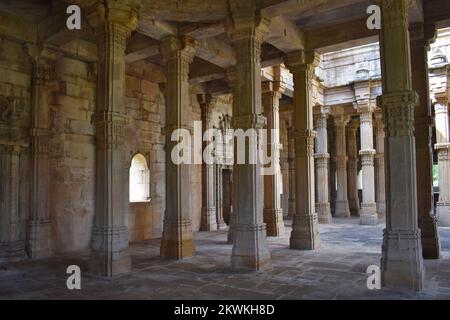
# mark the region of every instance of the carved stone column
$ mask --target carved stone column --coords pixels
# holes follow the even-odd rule
[[[215,172],[214,163],[208,163],[203,160],[202,169],[202,205],[201,218],[200,231],[212,231],[217,230],[216,205],[215,180]],[[198,98],[201,110],[202,130],[203,136],[207,130],[212,129],[210,115],[213,104],[213,100],[210,95],[199,95]],[[209,141],[203,141],[203,146],[202,150],[207,150],[207,146],[212,142]],[[214,154],[209,154],[210,160],[214,160]],[[211,135],[210,139],[213,139]]]
[[[288,217],[293,218],[295,214],[295,161],[294,163],[295,157],[295,151],[293,133],[293,128],[289,126],[288,131],[288,160],[289,182],[289,187],[288,210]]]
[[[358,191],[358,157],[357,138],[357,134],[359,123],[356,119],[352,119],[347,127],[346,138],[347,136],[347,152],[348,156],[347,167],[348,199],[350,212],[354,216],[359,216],[360,212],[360,207]]]
[[[261,66],[260,62],[261,46],[264,36],[268,31],[269,21],[262,13],[257,11],[256,1],[230,0],[232,16],[229,26],[229,31],[236,50],[236,56],[237,62],[236,66],[235,97],[236,101],[233,105],[233,126],[235,130],[241,129],[245,132],[249,129],[253,131],[264,128],[266,121],[262,115],[261,96]],[[262,167],[260,161],[250,162],[251,154],[254,159],[258,150],[257,143],[248,143],[244,151],[246,160],[244,164],[238,164],[235,160],[233,181],[235,189],[233,197],[234,201],[233,207],[236,221],[233,232],[233,247],[231,259],[233,269],[254,270],[259,270],[270,264],[270,254],[267,243],[266,234],[266,226],[263,221],[263,182]],[[249,140],[256,141],[255,132]],[[235,158],[237,154],[237,144],[235,144]]]
[[[450,162],[449,158],[450,144],[449,118],[448,113],[448,101],[447,94],[445,93],[439,96],[436,96],[435,111],[436,139],[437,142],[435,148],[438,153],[439,185],[439,199],[437,203],[436,211],[438,219],[438,224],[441,226],[450,226]]]
[[[56,52],[40,46],[28,45],[27,49],[32,61],[32,104],[31,117],[30,140],[30,217],[28,231],[27,251],[30,258],[42,258],[50,256],[53,250],[51,244],[52,225],[49,214],[49,159],[48,155],[49,125],[49,98],[50,92],[54,83],[51,78],[52,74],[52,64],[57,58]]]
[[[166,191],[166,206],[160,254],[163,259],[181,259],[193,256],[195,252],[195,244],[193,238],[190,214],[191,188],[190,177],[191,173],[190,164],[182,163],[177,165],[171,158],[171,151],[179,141],[172,141],[171,133],[178,129],[186,129],[191,130],[190,124],[189,85],[188,79],[189,65],[192,61],[195,53],[195,44],[192,39],[169,36],[162,40],[160,50],[166,64],[167,78],[165,97],[166,101]]]
[[[419,105],[414,110],[414,131],[416,146],[416,165],[418,224],[422,234],[422,251],[424,259],[438,259],[440,255],[440,245],[437,230],[435,217],[433,213],[434,200],[433,193],[433,182],[432,173],[433,169],[432,146],[432,130],[431,109],[429,91],[429,75],[428,62],[429,40],[435,38],[436,34],[434,25],[429,25],[425,26],[420,23],[410,26],[411,34],[411,40],[412,86],[415,91],[419,94],[420,100]]]
[[[315,206],[318,217],[318,222],[322,224],[328,224],[332,222],[331,212],[329,198],[329,162],[330,156],[328,152],[328,143],[327,126],[328,110],[321,108],[320,112],[315,115],[315,128],[317,133],[316,144],[316,152],[314,156],[315,160],[316,178],[316,182],[317,202]]]
[[[26,257],[25,246],[25,217],[21,217],[20,210],[20,157],[23,147],[16,145],[0,144],[0,235],[0,263],[7,262],[12,262],[22,260]]]
[[[363,186],[362,187],[362,198],[360,218],[360,224],[365,225],[376,225],[378,221],[378,215],[376,210],[375,193],[374,157],[376,152],[373,147],[373,113],[376,107],[369,101],[358,101],[357,106],[358,113],[360,114],[360,130],[361,150],[358,152],[361,157]]]
[[[282,94],[282,90],[279,84],[269,82],[265,82],[263,88],[262,102],[264,109],[264,114],[267,120],[267,149],[270,150],[268,155],[271,157],[272,161],[269,165],[273,168],[274,174],[264,175],[264,209],[263,213],[267,231],[267,236],[282,236],[284,233],[283,211],[281,207],[281,195],[280,184],[281,180],[280,155],[280,151],[281,147],[280,143],[279,108],[279,100]]]
[[[344,114],[343,110],[338,108],[334,116],[335,132],[335,140],[336,154],[335,159],[336,163],[337,189],[335,209],[335,217],[350,217],[350,213],[348,200],[347,179],[347,160],[348,160],[346,152],[346,126],[349,120],[348,116]]]
[[[381,220],[385,220],[386,214],[386,204],[385,197],[386,193],[385,184],[385,166],[384,143],[385,135],[383,115],[382,112],[375,112],[376,143],[375,167],[376,173],[376,197],[378,217]]]
[[[124,213],[125,195],[124,189],[125,181],[124,165],[125,161],[124,143],[125,107],[125,56],[126,40],[137,25],[137,14],[131,7],[117,3],[109,3],[104,5],[99,5],[97,11],[89,15],[91,25],[95,28],[98,44],[99,59],[98,63],[97,96],[97,108],[95,117],[96,135],[96,211],[93,228],[92,243],[91,272],[109,277],[131,271],[131,260],[128,250],[128,230]]]
[[[421,290],[423,286],[424,276],[424,268],[422,256],[421,233],[418,227],[416,175],[415,142],[413,131],[414,109],[418,102],[417,93],[412,90],[410,51],[408,25],[408,0],[384,0],[379,2],[381,7],[382,25],[380,43],[383,95],[377,98],[378,105],[382,107],[386,128],[385,150],[386,154],[386,228],[383,235],[382,257],[381,261],[382,285],[393,288],[403,288]]]
[[[316,134],[313,127],[312,83],[314,72],[320,61],[319,56],[314,52],[297,51],[288,56],[288,66],[293,76],[295,90],[294,91],[294,108],[293,121],[295,148],[295,185],[296,195],[295,212],[290,240],[290,246],[292,249],[313,250],[320,247],[320,241],[318,225],[318,219],[315,207],[315,188],[314,165],[314,141]]]

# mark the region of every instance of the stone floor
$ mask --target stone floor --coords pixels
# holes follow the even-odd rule
[[[442,259],[437,261],[426,261],[426,286],[424,291],[419,293],[385,290],[368,290],[366,286],[367,275],[366,270],[369,265],[379,265],[383,226],[359,226],[357,219],[335,219],[333,225],[320,225],[322,246],[318,251],[298,251],[288,249],[290,222],[286,221],[287,227],[283,238],[268,238],[272,257],[272,265],[265,271],[253,273],[235,273],[230,268],[231,245],[226,243],[226,232],[196,233],[197,255],[192,258],[177,262],[163,261],[159,259],[159,240],[152,240],[132,245],[133,272],[108,280],[92,276],[85,272],[89,253],[85,252],[36,261],[27,261],[0,267],[0,299],[214,299],[408,299],[412,298],[425,299],[450,299],[450,228],[440,228],[442,251]],[[66,286],[66,267],[72,264],[78,264],[82,270],[82,289],[70,291]]]

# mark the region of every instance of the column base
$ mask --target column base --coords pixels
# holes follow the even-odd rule
[[[266,228],[265,224],[253,225],[240,225],[236,224],[234,227],[234,242],[231,259],[231,265],[233,269],[247,271],[258,271],[263,269],[270,265],[270,251],[269,253],[266,237]]]
[[[131,271],[131,258],[128,251],[128,231],[127,227],[104,228],[100,227],[94,227],[93,232],[92,248],[91,257],[89,265],[89,269],[91,273],[104,277],[112,277],[119,274],[127,273]]]
[[[316,213],[312,215],[296,215],[293,219],[293,223],[291,235],[290,240],[290,249],[307,250],[314,250],[320,248],[320,239],[318,225],[318,218]]]
[[[263,212],[264,222],[266,225],[266,232],[267,236],[274,237],[278,237],[283,235],[285,230],[284,226],[283,215],[283,210],[279,208],[280,209],[264,209]]]
[[[182,259],[191,257],[195,255],[195,244],[192,233],[191,224],[191,220],[183,220],[171,221],[165,220],[164,223],[163,235],[161,243],[160,254],[162,259],[180,260]]]
[[[20,261],[25,260],[27,256],[26,254],[25,247],[25,241],[15,241],[11,242],[0,242],[0,263],[8,263]]]
[[[358,216],[360,215],[359,200],[350,200],[349,198],[349,208],[351,216]]]
[[[376,204],[374,203],[362,203],[361,205],[360,224],[363,225],[377,225],[378,221],[378,215],[376,211]]]
[[[328,202],[324,203],[316,203],[315,206],[318,218],[318,223],[321,224],[328,224],[332,223],[332,216],[331,214],[330,203]]]
[[[336,201],[335,208],[335,216],[338,217],[350,217],[350,213],[348,201]]]
[[[430,213],[424,218],[419,217],[419,226],[421,230],[422,255],[424,259],[440,259],[440,242],[437,230],[436,219]]]
[[[437,220],[438,226],[446,227],[450,227],[450,203],[446,202],[437,202],[436,209]]]
[[[33,220],[29,222],[29,236],[27,249],[28,255],[31,259],[35,259],[46,258],[52,255],[51,238],[51,221],[47,219],[42,219],[40,220]]]
[[[384,229],[383,240],[381,266],[382,284],[384,287],[396,289],[407,289],[419,291],[423,288],[425,275],[422,256],[421,235],[420,230],[408,232],[404,231],[396,232]]]
[[[200,231],[216,231],[218,227],[218,225],[216,219],[216,211],[215,207],[202,207],[201,215],[202,213],[201,220]]]

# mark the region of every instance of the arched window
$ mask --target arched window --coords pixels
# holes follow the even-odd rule
[[[131,164],[129,175],[129,194],[130,202],[150,202],[150,174],[145,157],[141,154],[136,154],[133,158]]]

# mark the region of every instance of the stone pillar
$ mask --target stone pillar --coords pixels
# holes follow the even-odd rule
[[[231,194],[232,202],[228,227],[229,227],[228,231],[227,240],[228,243],[233,243],[234,233],[234,229],[236,222],[236,216],[234,208],[234,202],[236,198],[237,187],[236,183],[237,179],[235,171],[233,169],[232,176],[233,181],[231,190]],[[233,97],[232,104],[232,110],[237,110],[238,106],[237,105],[237,98],[238,92],[237,94],[236,79],[236,72],[235,68],[229,68],[226,73],[226,80],[228,84],[231,88]],[[232,144],[234,148],[234,142],[233,144]],[[233,154],[235,153],[233,149]]]
[[[349,207],[352,216],[359,216],[360,212],[360,207],[358,191],[358,153],[357,138],[357,134],[359,123],[356,119],[352,119],[347,127],[346,138],[347,136],[347,153],[348,155],[347,170],[348,197]]]
[[[330,156],[328,152],[328,143],[327,126],[328,110],[321,108],[320,112],[315,115],[315,128],[317,133],[316,144],[316,152],[314,156],[315,160],[316,178],[316,182],[317,202],[315,206],[318,217],[318,222],[322,224],[327,224],[332,222],[331,212],[329,198],[329,162]]]
[[[22,147],[17,145],[0,144],[0,235],[0,263],[18,261],[26,258],[25,245],[25,219],[20,214],[20,156]]]
[[[361,156],[362,174],[362,199],[360,217],[360,224],[365,225],[376,225],[378,221],[378,215],[376,210],[375,193],[374,157],[376,152],[373,147],[373,113],[376,107],[369,101],[357,101],[357,109],[360,116],[360,133],[361,149],[358,154]]]
[[[216,164],[215,168],[216,178],[216,211],[216,221],[217,229],[220,230],[224,229],[226,225],[223,219],[223,209],[224,211],[223,204],[224,198],[223,177],[223,165],[221,164]]]
[[[350,217],[350,213],[348,200],[347,179],[347,165],[346,142],[346,126],[349,120],[349,118],[344,112],[342,108],[337,107],[336,114],[334,115],[335,133],[335,140],[336,154],[335,159],[336,163],[337,189],[335,209],[335,217]]]
[[[436,141],[435,149],[437,150],[438,156],[439,182],[439,199],[437,203],[436,210],[439,226],[450,227],[450,162],[449,157],[450,143],[448,107],[448,99],[446,93],[439,96],[436,96],[435,111]]]
[[[202,167],[202,205],[200,231],[212,231],[217,230],[216,205],[216,199],[215,176],[214,178],[215,172],[214,163],[208,163],[203,160]],[[199,95],[198,98],[201,110],[202,130],[202,137],[208,129],[212,129],[210,114],[213,105],[211,95]],[[203,141],[203,146],[202,150],[206,150],[211,141]],[[213,160],[215,155],[211,152],[209,160]],[[214,139],[211,135],[210,140]]]
[[[32,61],[32,83],[31,94],[32,102],[31,117],[30,140],[30,217],[28,231],[27,251],[30,258],[42,258],[50,256],[52,253],[51,239],[52,225],[49,214],[49,157],[48,153],[49,127],[49,98],[52,82],[51,76],[52,70],[52,63],[57,57],[56,53],[48,49],[30,45],[27,48]]]
[[[125,108],[125,55],[126,41],[131,31],[135,29],[137,22],[137,13],[130,7],[123,4],[113,3],[99,5],[97,11],[89,15],[90,23],[95,29],[98,42],[99,59],[98,63],[97,96],[97,108],[95,117],[96,137],[96,210],[93,229],[92,243],[91,272],[108,277],[131,271],[131,260],[128,250],[128,231],[124,209],[126,200],[124,195],[125,177],[124,128],[126,115]]]
[[[432,133],[431,106],[429,92],[429,74],[428,63],[429,39],[435,38],[436,34],[434,25],[423,26],[420,22],[411,26],[411,41],[412,87],[419,94],[420,100],[419,105],[414,110],[414,131],[416,147],[416,165],[418,224],[421,231],[422,238],[422,254],[425,259],[438,259],[440,255],[440,245],[437,230],[435,217],[433,213],[434,200],[433,193],[433,180]]]
[[[382,23],[380,45],[383,95],[377,98],[378,104],[382,107],[386,128],[385,148],[386,160],[386,226],[383,236],[382,257],[381,261],[382,285],[391,288],[403,288],[421,290],[423,286],[424,276],[424,268],[422,256],[421,233],[418,226],[415,146],[415,141],[413,131],[414,109],[418,101],[418,96],[412,89],[411,69],[408,24],[408,0],[385,0],[379,2],[381,7]]]
[[[272,160],[270,164],[274,170],[273,174],[264,175],[264,207],[263,214],[268,236],[278,237],[284,235],[284,230],[283,211],[281,207],[281,195],[280,184],[281,180],[280,155],[280,148],[281,150],[279,131],[280,133],[279,118],[279,99],[281,98],[282,92],[279,84],[269,82],[265,82],[263,88],[262,102],[264,109],[264,114],[267,120],[267,149],[270,150],[268,154]]]
[[[171,133],[178,129],[186,129],[191,130],[190,123],[190,109],[189,83],[188,79],[189,65],[192,61],[195,53],[195,42],[188,37],[180,38],[173,36],[168,36],[162,40],[160,50],[166,65],[167,79],[165,94],[166,106],[166,196],[166,206],[160,254],[163,259],[173,259],[178,260],[193,256],[195,252],[195,244],[193,239],[190,210],[191,188],[190,177],[191,165],[187,163],[175,164],[171,157],[171,150],[180,142],[171,140]]]
[[[264,127],[266,121],[262,115],[261,96],[261,67],[260,60],[261,46],[264,36],[268,32],[269,20],[256,10],[256,1],[230,0],[232,16],[229,26],[230,34],[236,50],[236,66],[235,97],[236,101],[233,105],[233,126],[235,130],[240,129],[244,131],[250,130],[254,132]],[[257,143],[247,143],[245,149],[245,160],[245,164],[238,164],[235,158],[234,170],[234,200],[233,209],[236,221],[233,232],[233,246],[231,259],[232,269],[253,270],[259,270],[270,264],[270,254],[267,243],[266,234],[266,227],[263,221],[263,180],[261,161],[249,162],[250,157],[256,158],[258,151]],[[255,132],[250,139],[255,142],[257,137]],[[236,158],[238,145],[235,144],[235,156]]]
[[[386,205],[385,196],[386,192],[385,185],[385,170],[384,141],[385,137],[384,122],[382,112],[375,112],[376,144],[375,166],[376,174],[376,198],[378,217],[381,220],[385,220],[386,212]]]
[[[288,131],[288,160],[289,182],[289,187],[288,210],[288,217],[293,218],[295,214],[295,162],[294,164],[295,157],[295,153],[293,133],[293,128],[289,126]]]
[[[314,52],[298,51],[288,55],[288,67],[293,75],[294,85],[294,103],[293,126],[294,130],[293,134],[295,143],[295,187],[296,193],[295,214],[293,218],[292,232],[290,239],[290,249],[313,250],[320,247],[320,241],[318,225],[318,218],[315,209],[314,145],[314,140],[316,133],[313,128],[312,83],[314,72],[320,61],[319,56]]]

